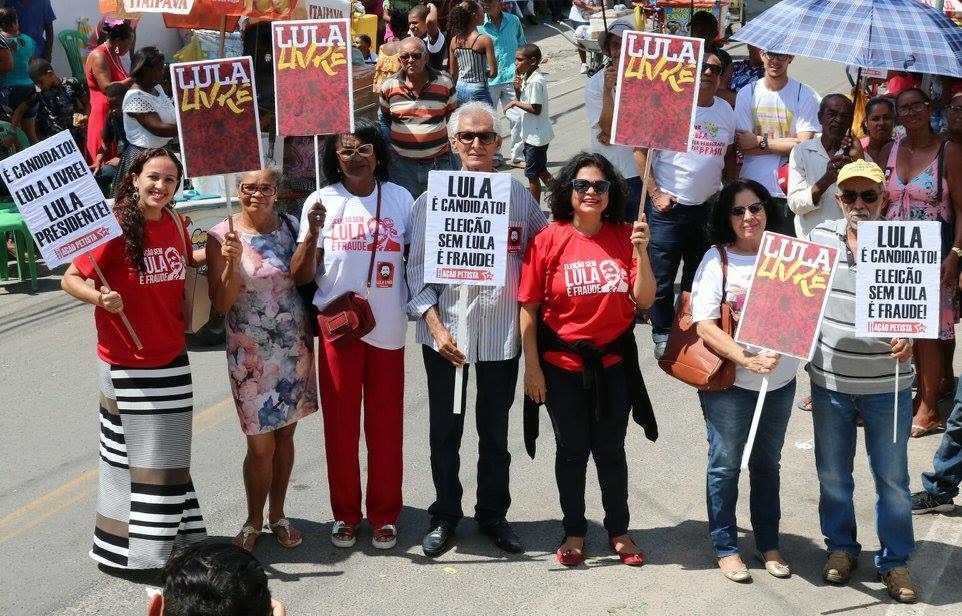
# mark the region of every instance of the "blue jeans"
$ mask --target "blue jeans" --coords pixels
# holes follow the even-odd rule
[[[466,82],[459,80],[456,85],[457,104],[460,106],[469,101],[481,101],[492,105],[492,100],[486,83]]]
[[[391,166],[389,171],[390,181],[404,187],[411,193],[412,197],[416,199],[426,191],[429,171],[434,170],[449,170],[453,169],[452,157],[450,153],[446,153],[433,159],[424,160],[407,158],[396,154],[391,157]]]
[[[706,495],[710,536],[716,557],[720,558],[738,553],[738,530],[736,518],[736,508],[741,462],[759,392],[733,387],[727,390],[716,392],[698,392],[709,441]],[[757,549],[762,552],[779,549],[780,498],[780,457],[796,387],[795,379],[780,388],[767,392],[749,462],[750,488],[750,516]]]
[[[946,429],[939,447],[933,458],[933,471],[922,473],[922,485],[926,491],[940,499],[951,499],[959,494],[959,486],[962,481],[962,379],[959,379],[956,390],[954,405],[946,421]]]
[[[876,489],[876,528],[881,547],[874,560],[876,568],[882,573],[905,565],[914,548],[907,456],[907,444],[910,432],[912,411],[910,387],[898,392],[898,427],[897,442],[892,443],[895,397],[893,393],[857,395],[845,394],[828,390],[813,383],[811,387],[814,425],[816,466],[820,487],[819,513],[821,528],[829,552],[842,551],[857,557],[861,548],[856,538],[857,526],[853,501],[854,486],[853,465],[857,440],[856,413],[863,418],[867,454]]]
[[[681,291],[690,290],[696,270],[708,248],[708,243],[704,229],[708,214],[708,205],[676,205],[664,213],[654,208],[650,199],[646,199],[646,213],[651,235],[648,252],[656,282],[655,300],[649,311],[652,328],[652,337],[655,342],[667,340],[675,315],[675,280],[679,267],[683,260]]]

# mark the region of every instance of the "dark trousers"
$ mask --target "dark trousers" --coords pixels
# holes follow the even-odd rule
[[[787,204],[787,198],[772,197],[780,214],[781,212],[782,221],[774,231],[778,233],[792,237],[796,237],[796,230],[794,225],[795,215],[790,209]]]
[[[565,536],[584,537],[588,531],[585,515],[585,495],[587,464],[589,453],[594,459],[605,513],[604,526],[611,538],[627,533],[629,521],[626,456],[624,447],[629,411],[628,391],[624,371],[620,363],[605,369],[610,405],[609,413],[597,421],[594,416],[591,391],[584,389],[582,372],[571,372],[543,362],[547,393],[547,409],[554,428],[556,443],[555,471],[563,517]]]
[[[495,524],[505,517],[510,504],[509,481],[510,456],[507,440],[509,410],[514,400],[518,373],[519,356],[512,359],[501,361],[478,362],[473,365],[477,380],[477,396],[475,405],[476,425],[479,437],[479,452],[477,470],[477,502],[475,508],[475,518],[480,526]],[[430,347],[421,345],[427,378],[430,424],[429,434],[432,475],[436,492],[436,500],[428,509],[433,526],[443,523],[455,526],[463,515],[461,503],[463,490],[459,477],[460,461],[459,451],[463,433],[465,413],[457,414],[453,413],[455,400],[454,391],[455,367]],[[466,365],[464,382],[466,387],[469,371]]]
[[[696,270],[708,248],[705,229],[708,212],[708,205],[675,205],[666,212],[659,212],[648,199],[646,203],[646,213],[651,235],[648,251],[656,282],[656,293],[655,300],[649,311],[652,327],[652,335],[656,342],[666,340],[675,316],[675,281],[679,266],[683,263],[681,283],[681,291],[690,290]]]

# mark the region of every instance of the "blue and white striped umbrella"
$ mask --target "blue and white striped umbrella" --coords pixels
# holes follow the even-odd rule
[[[733,38],[769,51],[822,59],[868,68],[899,70],[962,77],[962,29],[943,14],[933,8],[915,0],[784,0],[757,16],[734,34]]]

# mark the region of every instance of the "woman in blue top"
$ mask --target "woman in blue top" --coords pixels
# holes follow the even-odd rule
[[[3,7],[0,11],[0,40],[10,51],[12,58],[12,66],[9,71],[0,76],[0,104],[10,109],[14,109],[34,94],[35,86],[27,71],[36,46],[31,37],[20,32],[18,15],[13,8]],[[24,115],[21,125],[31,144],[38,141],[35,128],[35,121],[37,110],[37,104],[33,103]]]

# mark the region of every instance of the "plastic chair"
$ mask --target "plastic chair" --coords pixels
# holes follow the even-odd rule
[[[85,83],[85,79],[84,62],[81,54],[81,50],[85,49],[88,43],[89,37],[76,30],[63,30],[58,35],[58,39],[63,47],[69,63],[73,76],[82,83]]]
[[[0,142],[5,141],[10,135],[14,136],[18,145],[17,150],[9,150],[0,144],[0,158],[4,158],[17,151],[25,149],[31,145],[25,133],[19,128],[13,126],[10,122],[4,121],[0,121]]]
[[[13,200],[4,200],[0,202],[0,213],[9,212],[15,213],[19,213],[19,209]]]
[[[38,291],[36,255],[32,236],[21,214],[13,212],[5,211],[0,213],[0,238],[6,237],[6,233],[13,233],[17,256],[17,273],[20,281],[26,281],[29,275],[32,291]],[[0,280],[8,280],[8,260],[4,258],[0,274]]]

